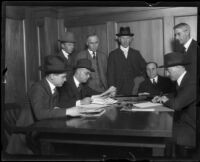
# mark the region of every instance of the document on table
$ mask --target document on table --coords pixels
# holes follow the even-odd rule
[[[133,104],[135,107],[142,108],[146,108],[158,106],[162,106],[162,104],[160,103],[144,102],[141,103]]]
[[[87,109],[87,108],[92,109],[90,108],[95,109],[106,107],[109,105],[105,104],[97,104],[93,103],[91,104],[81,105],[77,107],[79,107]]]
[[[117,100],[115,100],[109,97],[104,98],[102,97],[97,97],[93,96],[92,99],[92,104],[99,104],[106,105],[113,104],[117,102]]]
[[[133,107],[133,108],[124,107],[119,111],[144,111],[148,112],[155,111],[155,109],[153,108],[144,108],[146,109],[141,108],[137,108]]]

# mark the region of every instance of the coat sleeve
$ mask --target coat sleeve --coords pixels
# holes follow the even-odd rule
[[[41,85],[37,85],[33,87],[32,88],[32,89],[30,93],[29,92],[30,101],[34,114],[37,120],[40,120],[49,118],[53,118],[66,116],[66,109],[61,109],[59,108],[55,109],[53,104],[52,103],[52,97],[50,97],[47,93],[44,88],[41,87]]]
[[[178,95],[171,96],[169,99],[164,105],[173,109],[177,111],[179,111],[186,107],[194,102],[195,102],[196,98],[196,90],[195,92],[196,87],[195,82],[187,84],[185,87],[180,88],[180,89],[177,94]]]

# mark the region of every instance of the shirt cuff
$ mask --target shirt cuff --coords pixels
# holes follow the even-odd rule
[[[77,101],[76,102],[76,106],[80,106],[81,105],[81,101],[79,100]]]

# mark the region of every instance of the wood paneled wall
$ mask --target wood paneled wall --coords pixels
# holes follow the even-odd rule
[[[7,74],[5,88],[5,102],[16,102],[20,103],[24,100],[25,94],[25,80],[26,82],[25,75],[25,70],[24,41],[24,31],[23,22],[25,20],[20,20],[6,19],[6,30],[5,53],[6,51],[5,60],[5,65],[7,68]]]

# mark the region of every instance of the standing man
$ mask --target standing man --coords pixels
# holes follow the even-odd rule
[[[134,34],[130,32],[130,28],[128,27],[121,27],[119,33],[117,34],[120,45],[117,49],[113,50],[109,55],[108,60],[107,75],[108,85],[111,86],[115,86],[117,89],[117,94],[122,95],[132,95],[132,93],[134,85],[134,80],[137,76],[141,76],[145,74],[146,61],[144,59],[140,53],[140,52],[130,47],[130,44],[132,40],[132,38]]]
[[[61,34],[61,38],[58,41],[60,42],[61,50],[58,54],[60,56],[64,59],[66,64],[72,66],[74,65],[74,63],[73,59],[72,54],[74,50],[75,44],[76,41],[73,33],[71,32],[64,32],[62,36]]]
[[[88,86],[87,83],[90,77],[92,72],[96,72],[95,71],[90,60],[88,59],[82,59],[78,60],[74,70],[75,70],[74,75],[69,78],[69,81],[64,84],[59,90],[60,94],[59,101],[59,106],[62,107],[67,107],[78,106],[86,104],[90,104],[92,101],[92,96],[95,95],[99,94],[99,96],[109,95],[110,96],[115,96],[116,92],[116,88],[114,87],[110,87],[109,89],[102,93],[101,94]]]
[[[165,54],[164,59],[165,65],[160,67],[165,67],[167,71],[167,73],[172,81],[176,81],[177,83],[177,87],[176,91],[177,92],[172,95],[166,96],[165,95],[160,97],[156,96],[152,101],[155,102],[159,102],[170,108],[175,110],[174,119],[175,119],[174,130],[173,128],[174,137],[176,144],[180,146],[195,147],[196,143],[196,104],[197,100],[196,91],[196,80],[191,76],[190,72],[186,70],[185,66],[189,64],[190,63],[185,60],[183,53],[172,52],[174,53]]]
[[[140,84],[138,92],[139,92],[139,95],[145,94],[149,94],[151,96],[159,95],[161,94],[170,93],[174,91],[175,91],[175,84],[167,77],[165,77],[158,75],[158,69],[157,71],[158,66],[156,62],[148,62],[146,66],[146,70],[147,76],[144,81]]]
[[[194,78],[196,79],[197,71],[197,42],[193,39],[191,38],[190,34],[190,30],[191,30],[189,25],[185,23],[181,23],[174,26],[174,28],[175,38],[183,48],[184,50],[183,52],[185,56],[185,59],[189,61],[190,63],[190,64],[186,66],[186,70],[190,73],[191,73]],[[181,50],[180,52],[182,52]]]
[[[78,53],[76,58],[76,62],[80,59],[85,58],[89,59],[92,63],[92,67],[94,68],[95,72],[91,73],[91,77],[88,81],[88,86],[98,92],[104,92],[107,88],[107,81],[106,77],[107,67],[107,55],[104,53],[98,50],[99,44],[99,39],[97,35],[95,34],[92,34],[88,35],[86,43],[87,47],[87,49]]]

